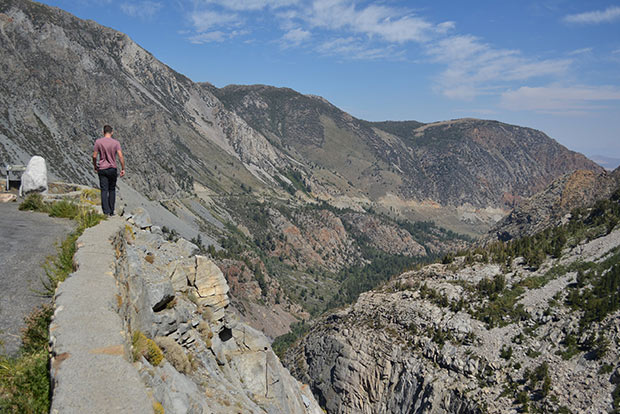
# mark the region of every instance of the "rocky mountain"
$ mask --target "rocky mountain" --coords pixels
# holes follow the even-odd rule
[[[505,217],[493,226],[483,241],[489,242],[496,240],[505,241],[535,234],[546,228],[559,225],[564,221],[573,209],[585,207],[593,204],[597,201],[609,198],[620,183],[620,168],[612,172],[602,172],[598,173],[587,170],[579,170],[561,177],[556,180],[547,188],[521,203]]]
[[[140,377],[155,400],[160,403],[165,413],[317,413],[322,412],[307,388],[295,381],[274,354],[265,335],[238,320],[230,306],[229,287],[222,272],[211,259],[198,255],[197,247],[183,239],[173,242],[166,240],[158,227],[144,229],[144,211],[129,219],[136,225],[127,225],[123,234],[115,239],[115,246],[119,254],[116,264],[118,283],[122,288],[118,298],[118,312],[123,319],[125,328],[131,331],[134,366],[140,371]]]
[[[55,176],[72,182],[85,183],[94,182],[94,177],[88,162],[93,142],[101,133],[101,126],[107,122],[115,127],[115,136],[121,140],[128,162],[127,183],[154,200],[192,193],[194,179],[217,192],[235,192],[241,182],[258,187],[263,179],[288,164],[269,143],[236,115],[224,109],[216,97],[187,78],[164,65],[122,33],[104,27],[92,21],[83,21],[61,10],[25,0],[3,0],[0,5],[0,55],[2,59],[0,140],[0,157],[3,163],[26,162],[32,154],[41,154],[48,160],[50,172]]]
[[[579,154],[573,153],[538,131],[489,121],[467,119],[427,124],[416,122],[368,122],[352,117],[321,98],[266,86],[231,86],[219,89],[209,84],[194,82],[156,59],[126,35],[93,22],[81,20],[61,10],[27,0],[0,0],[0,164],[25,163],[33,154],[45,156],[52,177],[86,185],[96,182],[89,163],[92,146],[105,123],[113,125],[127,160],[127,174],[120,185],[120,195],[138,205],[148,205],[157,224],[167,229],[171,240],[178,234],[194,241],[226,271],[242,316],[257,327],[267,329],[272,337],[284,332],[289,321],[355,300],[358,294],[421,262],[429,261],[445,252],[462,249],[471,239],[452,232],[480,235],[504,214],[504,209],[564,173],[582,167],[599,173],[600,168]],[[272,325],[260,321],[271,317],[280,322]],[[251,320],[254,313],[266,316]]]
[[[589,412],[593,413],[616,412],[620,409],[620,251],[620,187],[615,192],[591,208],[574,209],[568,222],[530,237],[471,251],[415,271],[404,273],[379,289],[362,294],[355,304],[322,318],[298,344],[286,354],[286,365],[300,381],[309,383],[315,395],[328,413],[503,413],[530,412],[561,413]]]
[[[498,122],[474,119],[463,119],[427,124],[412,121],[404,122],[369,122],[357,119],[342,111],[320,97],[303,95],[289,89],[259,85],[253,86],[232,85],[219,89],[207,85],[207,89],[217,96],[226,107],[238,114],[251,126],[262,133],[272,144],[298,159],[306,160],[311,184],[325,188],[331,194],[345,194],[375,202],[393,194],[404,200],[433,200],[442,205],[460,206],[466,203],[479,208],[513,206],[516,198],[529,196],[544,188],[557,176],[581,168],[599,172],[603,169],[581,155],[568,150],[539,131]]]

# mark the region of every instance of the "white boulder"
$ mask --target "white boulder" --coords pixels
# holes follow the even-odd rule
[[[47,176],[47,169],[45,159],[40,156],[33,156],[28,163],[26,169],[21,177],[21,183],[19,191],[20,196],[26,195],[32,192],[42,192],[47,191],[48,187]]]

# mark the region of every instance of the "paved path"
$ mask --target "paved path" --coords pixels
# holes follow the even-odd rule
[[[41,279],[45,274],[41,266],[45,261],[46,257],[57,253],[55,242],[59,243],[74,229],[74,222],[67,219],[51,218],[47,214],[31,212],[23,212],[18,210],[19,203],[0,203],[0,341],[4,342],[4,350],[0,347],[2,353],[15,354],[20,346],[20,330],[24,325],[24,319],[37,305],[50,302],[50,299],[41,297],[32,291],[42,289]]]
[[[117,313],[118,302],[115,272],[115,252],[111,239],[124,229],[125,221],[117,216],[86,230],[77,242],[78,250],[74,258],[79,268],[59,285],[55,298],[56,311],[50,328],[52,348],[51,376],[53,381],[54,391],[50,414],[80,414],[87,413],[110,414],[153,414],[151,400],[137,370],[126,358],[128,351],[128,341],[125,337],[122,317]]]

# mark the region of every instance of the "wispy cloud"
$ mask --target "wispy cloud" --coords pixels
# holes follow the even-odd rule
[[[589,47],[587,48],[583,48],[574,50],[568,53],[569,56],[573,56],[587,54],[591,53],[593,50],[593,48]]]
[[[394,59],[402,56],[402,52],[396,51],[393,46],[375,48],[369,47],[364,43],[359,41],[354,37],[347,37],[345,38],[338,38],[325,41],[317,46],[314,50],[323,55],[328,56],[345,57],[349,59],[361,60]]]
[[[521,110],[534,111],[542,113],[563,114],[582,114],[592,110],[600,108],[608,103],[620,101],[620,89],[613,86],[575,86],[569,87],[552,85],[543,87],[523,87],[505,92],[501,96],[501,106],[507,109],[514,110]]]
[[[531,79],[560,78],[567,72],[573,62],[570,56],[589,52],[590,48],[577,50],[562,58],[551,59],[526,56],[519,50],[498,48],[478,37],[466,34],[456,34],[456,25],[453,21],[434,22],[410,8],[393,6],[394,2],[361,2],[354,0],[184,0],[192,3],[194,12],[190,14],[190,23],[194,30],[188,38],[194,43],[221,42],[246,34],[244,41],[260,39],[265,32],[283,48],[302,47],[321,55],[343,59],[366,60],[402,60],[415,50],[417,62],[438,64],[440,69],[434,80],[434,89],[446,97],[468,101],[485,94],[498,95]],[[273,19],[275,25],[264,24],[267,19]]]
[[[284,47],[298,46],[305,41],[311,38],[311,32],[304,30],[300,28],[296,28],[290,30],[282,36],[281,40]]]
[[[224,13],[208,10],[196,11],[190,15],[191,24],[198,33],[202,33],[217,27],[225,27],[236,26],[240,24],[242,20],[239,15],[230,13]]]
[[[132,17],[150,18],[159,12],[163,8],[163,4],[161,2],[149,1],[141,1],[137,2],[125,2],[120,5],[121,11],[126,14]]]
[[[460,35],[445,38],[428,45],[427,52],[435,62],[441,63],[447,66],[437,78],[436,88],[444,95],[451,98],[470,100],[481,94],[493,93],[506,88],[507,83],[513,81],[521,81],[533,78],[564,74],[572,61],[565,59],[536,59],[524,57],[518,50],[497,49],[475,37],[470,35]]]
[[[566,15],[562,20],[567,23],[578,24],[594,24],[609,23],[620,19],[620,7],[616,6],[611,6],[604,10],[598,10],[592,11],[576,14]]]
[[[282,7],[294,5],[300,2],[298,0],[205,0],[197,2],[205,4],[214,4],[230,10],[241,11],[249,11],[262,10],[266,8],[277,9]]]
[[[377,37],[388,42],[404,43],[410,41],[421,42],[429,40],[436,33],[444,33],[455,26],[450,21],[435,25],[422,18],[399,9],[378,5],[371,5],[361,8],[357,8],[354,2],[343,0],[315,0],[300,17],[313,27],[319,27],[331,30],[345,30],[352,33],[362,34],[371,37]]]

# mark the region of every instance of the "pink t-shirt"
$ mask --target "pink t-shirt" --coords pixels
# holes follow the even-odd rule
[[[121,148],[119,141],[113,138],[109,137],[103,137],[96,140],[94,147],[94,151],[98,152],[99,156],[99,162],[98,166],[99,170],[102,170],[112,168],[117,168],[116,157],[117,153]]]

